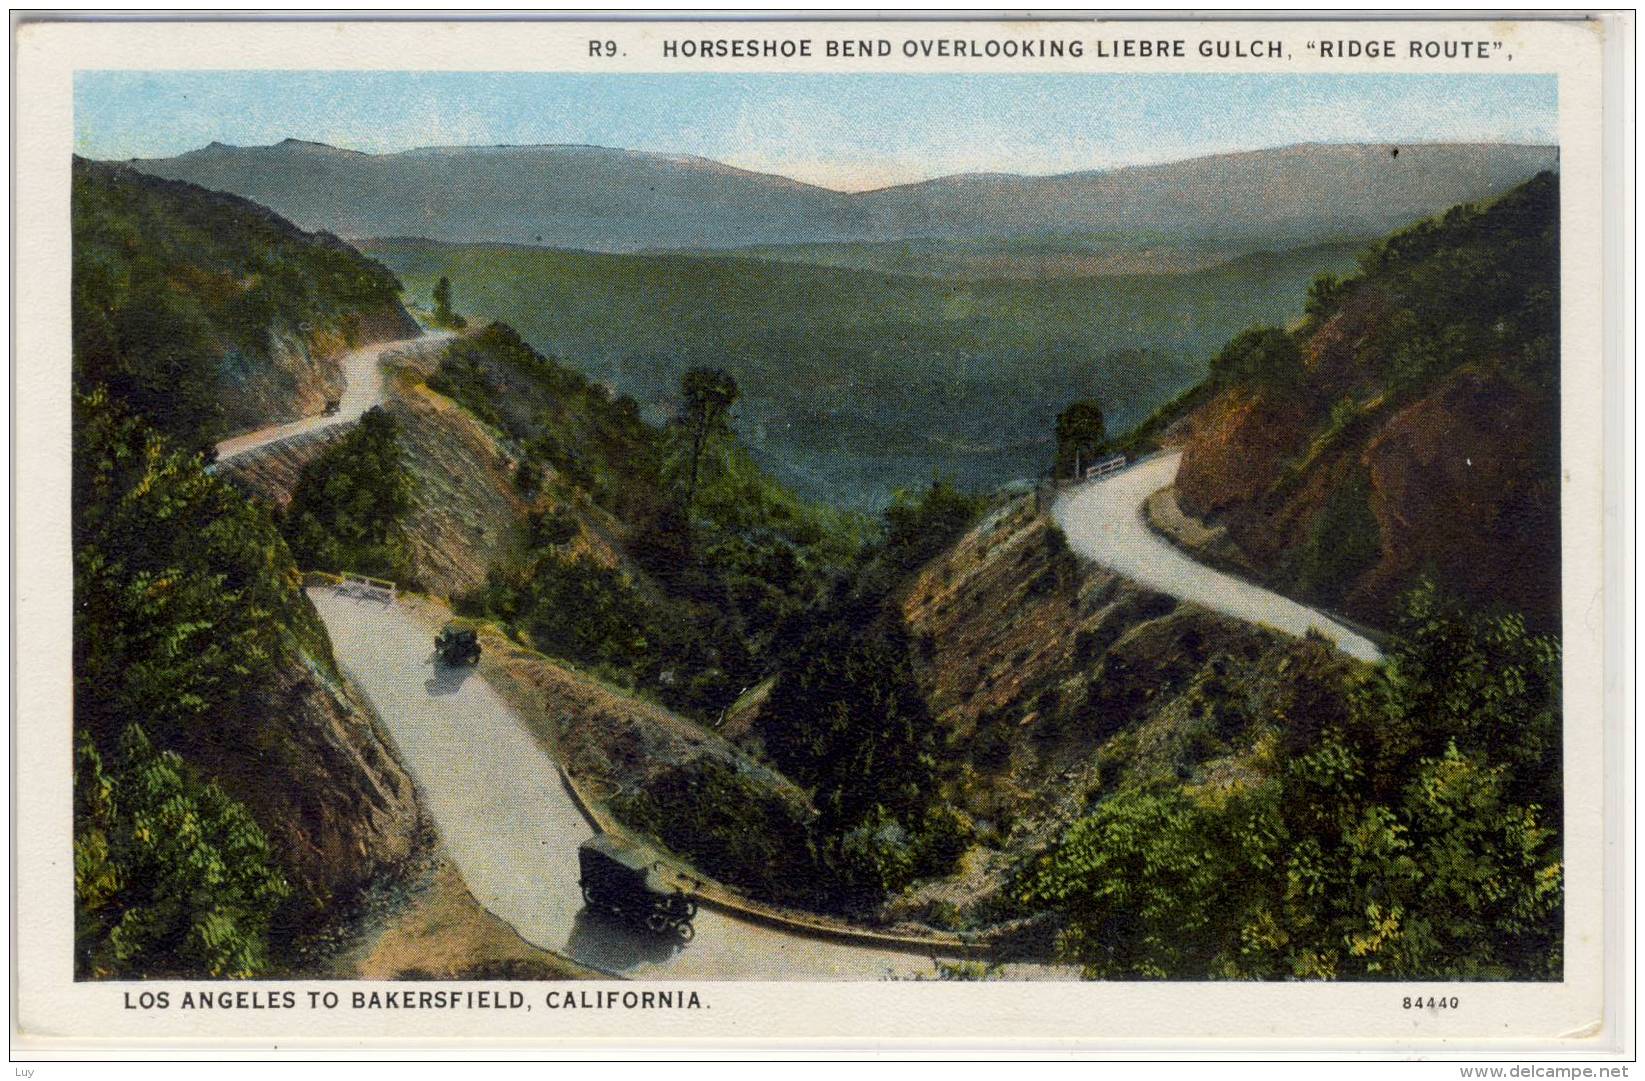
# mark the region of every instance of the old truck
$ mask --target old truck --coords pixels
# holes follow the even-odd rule
[[[455,618],[445,625],[435,639],[435,654],[440,663],[450,666],[478,664],[481,652],[476,625],[469,621]]]
[[[606,834],[598,834],[579,845],[580,884],[585,903],[592,909],[602,911],[659,935],[672,934],[688,942],[694,935],[693,922],[698,905],[671,880],[657,855],[641,845]]]

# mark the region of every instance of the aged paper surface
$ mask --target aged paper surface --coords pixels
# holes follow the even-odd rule
[[[1571,1049],[1614,1043],[1620,924],[1607,921],[1607,799],[1619,796],[1604,713],[1602,80],[1608,40],[1601,22],[26,22],[17,27],[15,310],[17,605],[15,1042],[21,1049],[746,1041],[1134,1048]]]

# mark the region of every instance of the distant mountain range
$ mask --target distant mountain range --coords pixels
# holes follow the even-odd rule
[[[131,160],[138,170],[245,196],[276,210],[304,228],[328,230],[349,237],[419,237],[452,242],[504,242],[611,252],[925,239],[1003,238],[1071,233],[1281,246],[1380,234],[1452,206],[1498,193],[1558,163],[1556,147],[1512,144],[1312,144],[1196,158],[1180,162],[1058,175],[964,174],[860,193],[839,192],[702,158],[583,146],[442,147],[372,155],[290,139],[267,147],[237,147],[216,143],[172,158]]]

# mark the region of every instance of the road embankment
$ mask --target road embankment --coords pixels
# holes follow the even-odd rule
[[[1351,656],[1372,663],[1381,663],[1382,652],[1370,639],[1333,618],[1268,589],[1194,560],[1151,529],[1145,520],[1145,503],[1152,495],[1173,484],[1181,458],[1180,451],[1149,458],[1111,476],[1066,490],[1057,500],[1051,512],[1074,550],[1079,554],[1142,585],[1238,619],[1302,638],[1312,631],[1326,637]]]

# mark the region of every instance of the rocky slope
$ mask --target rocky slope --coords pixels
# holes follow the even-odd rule
[[[196,758],[226,790],[248,806],[281,856],[290,876],[318,910],[349,897],[411,856],[416,838],[418,810],[414,786],[372,721],[368,710],[343,682],[326,677],[314,665],[297,662],[281,665],[253,697],[254,707],[266,723],[279,750],[247,755],[245,746],[195,747]]]
[[[1279,588],[1385,626],[1402,594],[1424,575],[1479,605],[1506,604],[1542,628],[1558,624],[1559,581],[1557,179],[1545,173],[1491,204],[1459,209],[1395,235],[1366,254],[1357,276],[1316,286],[1307,318],[1294,330],[1239,338],[1218,358],[1201,407],[1189,417],[1177,492],[1182,510],[1224,530],[1250,567]]]
[[[1274,769],[1272,747],[1278,733],[1323,724],[1337,680],[1358,666],[1322,643],[1289,639],[1151,592],[1073,556],[1055,525],[1025,499],[998,510],[917,573],[902,595],[901,610],[916,646],[918,677],[940,732],[952,795],[977,823],[980,842],[950,878],[921,884],[887,905],[887,916],[921,918],[941,926],[978,927],[998,918],[1003,890],[1015,868],[1101,798],[1126,785],[1177,784],[1233,791]],[[1237,710],[1222,706],[1230,693],[1244,699]]]
[[[533,517],[562,513],[577,524],[578,534],[570,546],[611,567],[623,560],[617,542],[618,524],[573,484],[562,483],[551,465],[531,492],[523,492],[515,477],[522,452],[502,433],[426,384],[445,356],[441,349],[395,355],[387,360],[383,408],[399,422],[400,443],[413,484],[413,508],[402,525],[412,573],[405,586],[449,600],[484,587],[488,571],[520,553]],[[252,497],[278,510],[288,506],[304,467],[347,434],[346,426],[299,436],[246,453],[218,466],[218,472]]]

